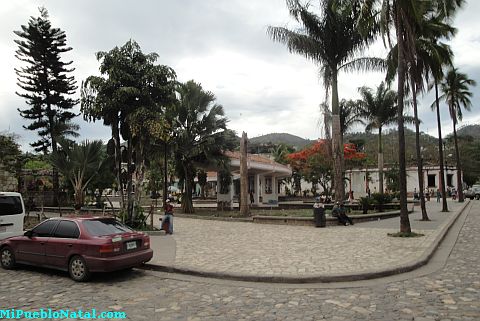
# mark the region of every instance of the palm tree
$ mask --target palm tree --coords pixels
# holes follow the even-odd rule
[[[379,23],[384,41],[387,40],[391,48],[391,35],[390,31],[394,28],[397,45],[397,70],[398,101],[397,105],[399,150],[398,148],[399,168],[400,204],[400,233],[410,234],[411,230],[407,207],[406,171],[405,148],[404,119],[403,113],[404,109],[405,83],[408,69],[408,64],[414,64],[417,56],[415,42],[420,33],[422,21],[430,14],[441,11],[446,17],[451,15],[452,12],[464,2],[464,0],[433,0],[427,1],[405,0],[361,0],[362,8],[360,19],[361,30],[369,30],[368,27],[372,25],[372,16],[379,16]]]
[[[418,36],[415,42],[416,57],[415,61],[411,62],[407,65],[408,71],[408,86],[405,90],[410,90],[412,97],[412,102],[414,113],[417,165],[417,171],[419,183],[419,190],[422,215],[422,220],[427,221],[429,220],[426,209],[424,193],[423,160],[421,155],[420,136],[420,121],[418,117],[417,95],[425,91],[424,84],[429,82],[430,77],[441,77],[442,65],[446,62],[450,62],[453,54],[449,46],[438,41],[441,38],[449,39],[455,33],[455,29],[444,22],[442,16],[435,13],[428,15],[422,23]],[[395,77],[395,73],[398,63],[398,47],[394,46],[390,52],[387,59],[388,63],[387,80],[392,81]],[[446,201],[445,184],[441,179],[440,186],[443,198],[442,204],[445,212],[448,210]],[[439,169],[443,174],[443,165]],[[439,135],[441,142],[441,131]]]
[[[173,120],[173,126],[176,134],[172,142],[173,153],[176,164],[176,173],[183,183],[185,192],[182,198],[182,209],[184,213],[193,213],[192,194],[193,182],[196,171],[196,166],[201,165],[205,166],[212,165],[218,168],[228,168],[229,158],[223,153],[227,150],[233,150],[235,143],[235,134],[226,128],[227,120],[224,116],[224,111],[222,106],[215,103],[216,98],[213,93],[203,90],[201,85],[192,80],[183,84],[179,84],[177,89],[179,100]]]
[[[52,166],[58,170],[72,185],[75,195],[75,209],[79,210],[84,202],[84,192],[90,182],[102,169],[104,162],[103,145],[102,141],[85,141],[80,144],[64,140],[60,140],[59,142],[61,149],[51,154],[50,159]]]
[[[357,21],[361,8],[359,1],[351,1],[347,2],[335,0],[325,0],[320,2],[320,16],[309,11],[309,4],[303,4],[298,0],[286,0],[287,6],[291,16],[303,26],[299,30],[290,30],[284,27],[268,27],[267,32],[273,40],[286,44],[290,52],[300,54],[320,65],[324,85],[331,87],[332,125],[332,144],[334,163],[334,184],[336,188],[335,197],[337,201],[343,200],[345,191],[339,186],[343,186],[343,142],[340,125],[340,108],[338,90],[338,73],[342,70],[350,70],[370,69],[384,66],[382,59],[368,58],[357,58],[360,51],[373,41],[377,31],[374,27],[362,36],[357,27]]]
[[[452,68],[448,70],[444,79],[440,84],[442,93],[443,93],[438,99],[444,99],[447,104],[449,109],[449,113],[453,123],[453,133],[455,146],[457,173],[457,181],[458,199],[460,203],[464,201],[463,191],[461,163],[460,159],[456,127],[458,123],[463,118],[462,107],[467,111],[471,111],[471,100],[472,94],[468,87],[477,85],[475,81],[469,78],[466,74],[459,72],[457,68],[452,67]]]
[[[397,121],[397,94],[395,91],[391,90],[382,82],[377,88],[375,94],[371,88],[365,87],[358,88],[362,99],[360,105],[360,116],[366,119],[367,121],[366,131],[370,131],[373,129],[378,129],[378,162],[379,184],[379,192],[383,193],[384,189],[383,185],[384,181],[383,176],[383,171],[384,165],[383,154],[382,131],[383,127],[393,124]]]

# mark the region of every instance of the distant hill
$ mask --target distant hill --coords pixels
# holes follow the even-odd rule
[[[294,147],[297,149],[301,149],[307,145],[311,144],[314,140],[305,139],[298,136],[293,135],[286,133],[270,133],[262,136],[254,137],[249,139],[249,143],[251,146],[268,145],[286,144]]]
[[[457,130],[457,134],[460,136],[470,136],[474,138],[475,139],[479,139],[480,137],[480,125],[465,125],[467,126],[463,126],[458,129]]]

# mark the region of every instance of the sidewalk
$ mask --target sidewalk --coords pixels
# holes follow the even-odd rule
[[[405,272],[426,264],[446,232],[463,208],[469,205],[467,201],[462,204],[455,202],[448,202],[450,212],[442,214],[440,204],[435,202],[427,202],[427,209],[431,222],[418,221],[421,217],[420,208],[415,206],[415,212],[409,216],[413,232],[421,233],[426,236],[415,238],[402,238],[388,237],[386,233],[399,232],[399,217],[373,222],[358,223],[353,226],[335,226],[324,228],[301,226],[272,225],[179,218],[174,218],[174,235],[151,235],[151,245],[154,251],[154,256],[148,267],[159,270],[251,281],[298,282],[328,282],[364,279]]]

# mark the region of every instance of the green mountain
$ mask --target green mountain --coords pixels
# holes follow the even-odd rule
[[[288,145],[293,147],[297,150],[299,150],[310,144],[314,142],[314,140],[305,139],[297,136],[286,133],[272,133],[270,134],[249,138],[249,142],[248,146],[250,152],[255,153],[269,153],[272,148],[280,144]]]
[[[475,139],[480,139],[480,125],[465,125],[467,126],[463,126],[458,129],[457,130],[457,135],[460,136],[470,136]]]

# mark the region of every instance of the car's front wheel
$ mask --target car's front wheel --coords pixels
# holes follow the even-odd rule
[[[476,200],[480,200],[480,194],[476,194],[475,197]]]
[[[0,258],[1,266],[5,269],[13,269],[15,266],[15,257],[14,253],[10,247],[6,246],[1,249],[0,254]]]
[[[70,259],[69,266],[68,270],[71,278],[75,281],[80,282],[84,282],[89,280],[91,275],[88,269],[88,267],[84,259],[80,256],[75,256]]]

